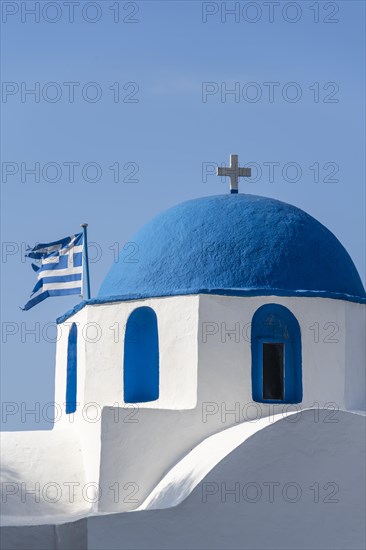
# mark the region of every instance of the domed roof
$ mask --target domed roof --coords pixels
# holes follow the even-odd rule
[[[346,250],[330,231],[307,213],[291,205],[272,199],[258,196],[241,194],[229,194],[201,198],[185,202],[167,210],[150,221],[130,240],[136,244],[136,252],[128,258],[125,250],[113,265],[105,279],[98,294],[98,299],[117,298],[126,299],[204,293],[239,295],[317,295],[364,302],[365,292],[356,268]]]

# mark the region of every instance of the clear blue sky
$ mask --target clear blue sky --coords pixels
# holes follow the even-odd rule
[[[213,176],[202,178],[202,162],[227,162],[230,153],[238,153],[241,165],[251,162],[261,166],[262,175],[257,182],[241,181],[240,190],[272,197],[300,206],[332,230],[350,253],[362,277],[365,273],[365,177],[364,168],[365,132],[364,1],[300,2],[287,11],[284,1],[270,15],[268,6],[258,1],[258,10],[241,1],[237,21],[226,12],[235,2],[163,1],[141,1],[135,14],[134,3],[121,2],[118,22],[115,1],[103,1],[81,13],[81,7],[75,7],[74,22],[63,2],[42,12],[45,2],[40,2],[39,22],[20,7],[34,8],[34,2],[2,2],[2,78],[5,83],[2,100],[2,238],[4,251],[13,253],[3,258],[2,301],[3,335],[11,322],[18,331],[3,344],[2,399],[27,404],[52,402],[55,356],[54,330],[50,327],[44,340],[41,330],[76,303],[74,297],[49,299],[28,312],[20,311],[35,283],[35,275],[16,247],[61,238],[79,230],[80,222],[89,222],[89,239],[98,243],[99,260],[91,264],[92,294],[96,293],[113,260],[113,250],[132,240],[134,232],[155,214],[179,202],[196,197],[228,192],[228,184]],[[2,428],[49,428],[48,422],[35,423],[31,416],[22,424],[19,413]],[[126,163],[138,164],[137,182],[122,181],[134,168]],[[240,97],[220,95],[216,90],[232,89],[239,86]],[[37,164],[40,168],[40,182],[24,170]],[[202,101],[203,82],[212,82],[212,94]],[[40,341],[25,332],[40,324]],[[120,183],[113,180],[115,162],[121,167]],[[91,182],[96,172],[90,162],[97,164],[101,173],[99,181]],[[276,162],[274,181],[269,181],[270,162]],[[39,86],[39,99],[23,92]],[[76,162],[74,182],[69,176],[70,162]],[[294,166],[286,163],[298,163],[302,172],[298,182]],[[74,102],[69,101],[70,82],[74,82]],[[213,12],[217,9],[203,21],[202,10]],[[119,87],[120,101],[114,102]],[[102,97],[93,103],[96,92]]]

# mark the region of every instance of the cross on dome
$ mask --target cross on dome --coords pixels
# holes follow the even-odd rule
[[[230,192],[233,194],[238,194],[238,189],[239,177],[251,177],[251,168],[240,168],[238,165],[238,154],[230,154],[230,167],[219,167],[217,170],[217,175],[219,176],[230,177]]]

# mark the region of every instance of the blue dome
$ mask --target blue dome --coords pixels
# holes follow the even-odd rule
[[[355,266],[346,250],[330,231],[307,213],[291,205],[272,199],[258,196],[241,194],[208,197],[187,201],[165,211],[146,224],[131,240],[137,245],[134,263],[126,261],[126,252],[122,253],[118,261],[112,266],[101,287],[98,298],[103,300],[120,298],[125,299],[204,293],[236,295],[318,295],[355,301],[365,301],[365,291]]]

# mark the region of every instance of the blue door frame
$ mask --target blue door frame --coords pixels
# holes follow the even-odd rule
[[[296,318],[288,308],[278,304],[267,304],[260,307],[255,313],[252,320],[251,337],[252,369],[252,397],[254,401],[265,403],[300,403],[302,400],[302,369],[301,346],[301,333],[299,324]],[[263,343],[280,343],[284,344],[284,400],[263,399]]]

